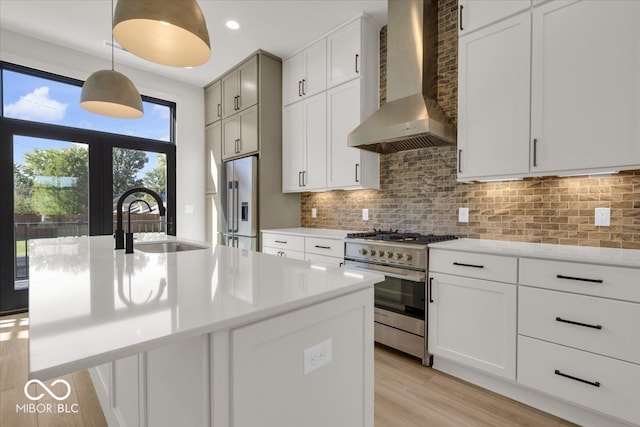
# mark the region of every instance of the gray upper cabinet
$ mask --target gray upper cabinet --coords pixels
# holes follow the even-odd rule
[[[222,103],[222,118],[226,118],[254,105],[258,102],[258,57],[254,56],[249,59],[225,75],[221,81]]]
[[[222,117],[222,109],[221,86],[221,81],[217,80],[205,88],[205,126],[220,120]]]

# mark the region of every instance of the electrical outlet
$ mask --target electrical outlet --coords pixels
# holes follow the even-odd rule
[[[362,209],[362,220],[366,221],[369,220],[369,214],[368,209]]]
[[[468,223],[469,221],[469,209],[465,207],[461,207],[458,211],[458,222],[463,223]]]
[[[598,226],[610,226],[610,208],[595,208],[595,225]]]
[[[193,214],[194,212],[194,206],[192,205],[185,205],[185,214]]]
[[[332,358],[332,340],[330,339],[317,345],[304,350],[304,374],[306,375],[331,362]]]
[[[313,218],[317,218],[317,208],[312,208],[311,211],[311,217]]]

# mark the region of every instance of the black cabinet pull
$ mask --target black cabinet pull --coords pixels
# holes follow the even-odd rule
[[[300,171],[299,174],[299,187],[302,187],[302,171]]]
[[[276,243],[287,244],[287,241],[275,240]]]
[[[299,87],[298,85],[299,91],[299,97],[303,96],[302,95],[302,90],[301,88],[302,82],[300,79],[299,83]]]
[[[344,262],[340,262],[339,265],[339,267],[343,267],[344,266]]]
[[[316,248],[325,249],[330,249],[332,248],[328,246],[316,245],[315,246]]]
[[[306,95],[306,79],[302,79],[302,95]]]
[[[462,149],[459,149],[458,152],[458,173],[462,173],[461,164]]]
[[[359,54],[355,54],[355,73],[359,73],[358,64]]]
[[[560,317],[556,317],[556,321],[574,325],[586,327],[601,330],[603,326],[599,325],[593,325],[574,321],[563,319]]]
[[[358,170],[360,165],[359,164],[355,164],[355,182],[357,183],[361,182],[360,181],[358,177]]]
[[[593,283],[603,283],[603,279],[593,279],[577,277],[561,275],[562,274],[557,274],[556,278],[562,279],[580,281],[588,282]]]
[[[538,141],[535,137],[533,140],[533,167],[537,167],[537,143]]]
[[[429,302],[431,303],[435,302],[434,301],[432,297],[433,281],[433,277],[432,277],[430,278],[429,279]]]
[[[453,265],[466,267],[479,268],[484,268],[484,265],[479,265],[469,264],[463,263],[453,262]]]
[[[559,376],[574,380],[580,382],[596,387],[600,387],[600,382],[596,381],[594,382],[586,380],[566,374],[556,369],[554,373]]]
[[[217,113],[218,117],[221,117],[221,105],[219,102],[217,105]]]
[[[308,172],[304,171],[302,173],[302,186],[305,187],[306,187],[307,183],[306,173]]]
[[[463,5],[460,5],[459,10],[459,27],[460,31],[463,31],[463,21],[462,17],[463,9]]]

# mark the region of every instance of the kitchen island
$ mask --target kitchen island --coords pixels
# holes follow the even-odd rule
[[[144,242],[136,241],[134,254],[114,250],[111,236],[35,240],[30,247],[30,377],[46,379],[85,369],[89,369],[110,426],[325,426],[373,426],[373,286],[383,276],[318,265],[225,246],[207,246],[192,242],[197,249],[170,253],[144,251]]]

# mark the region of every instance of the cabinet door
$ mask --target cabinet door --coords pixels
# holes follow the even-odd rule
[[[542,4],[533,10],[532,75],[532,137],[535,142],[532,172],[565,171],[635,165],[640,164],[640,35],[640,1],[555,1]]]
[[[222,136],[223,142],[222,146],[223,154],[223,161],[238,155],[238,141],[240,137],[240,115],[236,115],[236,116],[222,120]]]
[[[328,115],[328,161],[327,176],[328,186],[332,188],[359,186],[361,173],[360,166],[360,149],[347,146],[347,135],[360,124],[360,80],[355,80],[349,83],[330,89],[327,93]]]
[[[330,88],[347,81],[360,75],[361,67],[361,22],[359,19],[352,22],[346,26],[331,34],[327,37],[328,87]]]
[[[209,125],[205,128],[205,194],[217,193],[222,160],[222,129],[221,122],[219,121]]]
[[[282,169],[283,192],[296,192],[302,190],[302,173],[305,167],[304,132],[304,102],[300,102],[284,107],[283,112]]]
[[[301,85],[304,74],[305,52],[301,52],[283,61],[282,70],[283,105],[288,105],[301,99],[302,97],[302,89]]]
[[[234,114],[237,112],[238,81],[238,73],[237,69],[223,77],[221,81],[222,103],[222,117],[224,118]]]
[[[238,154],[244,155],[257,152],[259,147],[258,138],[258,114],[257,105],[256,105],[239,113],[240,125],[240,132],[238,146]]]
[[[247,108],[258,103],[258,57],[256,55],[238,67],[238,79],[239,83],[238,92],[239,97],[237,102],[239,111]]]
[[[303,191],[327,188],[327,122],[326,99],[326,93],[321,93],[304,101],[304,115],[305,163],[303,178]]]
[[[222,115],[221,92],[221,82],[222,81],[218,80],[211,85],[205,89],[205,124],[209,124],[217,121],[221,119]]]
[[[444,274],[431,273],[429,278],[428,331],[428,350],[436,356],[451,360],[502,377],[515,380],[516,344],[516,285],[468,278]]]
[[[531,4],[531,0],[511,0],[507,1],[501,0],[458,0],[458,27],[459,35],[461,36],[475,30],[530,8]]]
[[[113,389],[111,395],[113,410],[126,427],[137,427],[142,425],[141,419],[146,410],[140,390],[140,370],[142,363],[139,358],[138,354],[117,360],[112,363],[112,373],[113,377],[112,382]]]
[[[302,89],[303,96],[311,96],[325,90],[327,86],[327,64],[326,39],[323,38],[309,47],[304,52],[304,70]]]
[[[524,174],[529,172],[530,68],[530,13],[524,13],[459,39],[458,124],[458,177],[462,179],[495,176]]]

